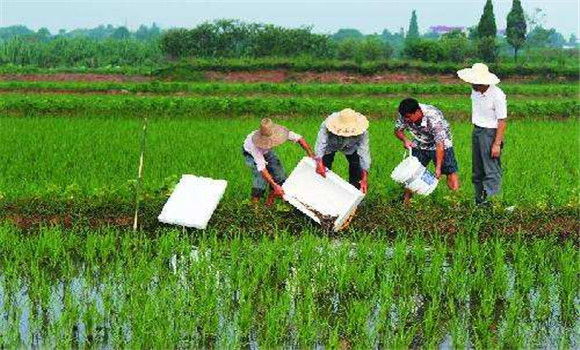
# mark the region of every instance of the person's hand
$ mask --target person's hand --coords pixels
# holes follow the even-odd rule
[[[365,170],[363,170],[361,174],[360,187],[360,191],[365,194],[367,193],[368,189],[368,172]]]
[[[368,179],[369,178],[365,177],[360,181],[360,191],[365,194],[367,193],[368,189]]]
[[[317,160],[316,170],[316,174],[317,173],[323,177],[326,177],[326,168],[323,163],[321,159]]]
[[[277,197],[282,198],[284,196],[284,192],[283,188],[279,185],[277,185],[273,187],[272,191],[274,196]]]
[[[440,167],[436,167],[435,172],[435,177],[438,179],[440,179],[442,174],[441,168]]]
[[[413,145],[413,142],[409,140],[405,139],[403,142],[403,145],[405,149],[412,149]]]
[[[494,158],[498,158],[500,157],[501,149],[501,145],[499,144],[495,144],[495,142],[492,146],[491,151],[491,157]]]

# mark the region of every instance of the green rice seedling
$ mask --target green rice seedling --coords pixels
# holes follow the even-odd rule
[[[535,278],[537,274],[535,260],[530,253],[530,248],[522,238],[518,238],[511,246],[513,254],[513,264],[516,275],[516,287],[522,295],[528,295],[529,293],[536,284],[536,280]]]
[[[389,84],[337,84],[333,83],[321,84],[271,83],[199,83],[165,82],[156,81],[149,83],[123,82],[90,82],[68,81],[64,82],[44,81],[1,81],[0,90],[8,92],[45,93],[55,92],[76,93],[114,93],[122,92],[160,94],[184,93],[207,96],[254,96],[258,95],[327,96],[380,96],[397,94],[428,95],[449,95],[453,94],[466,95],[470,93],[469,87],[464,84],[403,83]],[[543,84],[539,85],[523,84],[508,84],[500,85],[504,91],[511,99],[523,96],[538,98],[549,96],[574,96],[578,94],[578,86],[574,84]]]
[[[301,346],[307,346],[310,344],[315,344],[318,340],[316,316],[317,315],[314,298],[314,294],[311,288],[305,285],[300,297],[297,301],[297,318],[299,326],[298,329],[298,341]]]
[[[0,146],[0,160],[6,167],[0,180],[0,191],[7,201],[18,204],[20,199],[32,200],[36,198],[50,204],[41,210],[63,214],[69,206],[89,215],[99,208],[127,212],[133,205],[135,165],[138,161],[139,124],[129,118],[40,118],[1,118],[0,137],[9,141]],[[239,203],[249,196],[250,173],[247,169],[240,154],[241,143],[246,135],[258,126],[259,116],[247,119],[186,119],[182,118],[150,120],[148,135],[148,155],[143,189],[146,202],[156,201],[163,202],[171,192],[170,187],[181,174],[191,173],[202,176],[225,179],[230,182],[223,201]],[[577,164],[580,160],[578,154],[567,152],[571,140],[576,140],[577,120],[563,122],[511,121],[503,161],[505,165],[504,184],[501,198],[508,204],[527,207],[550,207],[574,204],[577,199],[578,184],[574,181],[580,174]],[[392,120],[381,119],[371,122],[370,134],[373,141],[373,167],[369,181],[372,186],[368,199],[395,199],[402,191],[387,175],[401,161],[400,145],[392,135]],[[460,200],[470,202],[472,197],[471,175],[466,165],[471,162],[470,143],[471,124],[458,122],[452,124],[456,154],[460,167],[459,174],[464,185],[458,194]],[[314,142],[321,118],[312,117],[283,120],[284,125],[305,136],[310,143]],[[278,153],[289,172],[303,155],[296,147],[280,146]],[[538,165],[546,158],[558,158],[558,166],[548,168],[530,167],[519,161],[523,157]],[[347,168],[343,159],[338,157],[335,169],[338,174],[346,176]],[[542,152],[528,153],[539,144],[545,146]],[[444,197],[449,191],[443,186],[436,190]],[[39,215],[38,208],[28,209],[24,206],[23,210],[32,210],[34,215]],[[534,140],[526,136],[531,133],[537,134]],[[445,203],[438,196],[434,203]],[[34,141],[39,139],[45,140],[42,144]],[[194,148],[190,140],[196,140]],[[197,147],[205,152],[196,152]]]
[[[420,326],[415,317],[414,310],[417,307],[415,298],[411,295],[405,295],[398,298],[396,306],[397,316],[394,333],[392,338],[386,340],[386,348],[409,348],[419,331]]]
[[[503,312],[504,316],[502,322],[498,344],[500,347],[522,348],[524,335],[523,331],[525,327],[525,320],[522,316],[522,312],[525,308],[524,297],[516,291],[512,297],[508,300]]]
[[[566,310],[566,290],[560,264],[571,264],[575,256],[574,245],[549,238],[485,238],[463,232],[451,242],[427,234],[422,237],[416,233],[401,232],[393,239],[381,231],[372,236],[364,232],[330,238],[308,230],[297,236],[281,230],[276,237],[222,236],[220,232],[210,230],[185,235],[176,229],[160,229],[154,234],[106,229],[99,230],[51,228],[27,234],[13,226],[0,226],[1,256],[0,311],[7,315],[0,324],[2,346],[11,347],[38,344],[56,347],[250,347],[316,346],[405,348],[410,347],[438,347],[442,343],[458,348],[535,347],[561,342],[560,346],[571,347],[572,329],[565,324],[564,313],[569,312],[575,320],[578,311]],[[30,337],[20,339],[19,326],[23,315],[29,320]],[[514,290],[506,290],[495,285],[499,279],[510,280],[513,268]],[[50,261],[55,258],[68,260],[69,266],[58,268]],[[29,318],[22,307],[22,292],[30,302]],[[506,271],[497,273],[501,260]],[[49,311],[55,299],[58,311]],[[170,263],[176,255],[176,266]]]
[[[580,298],[580,285],[578,277],[580,276],[580,255],[576,246],[569,240],[554,258],[555,270],[559,272],[558,282],[561,295],[561,301],[562,319],[565,326],[572,327],[574,323],[578,319],[580,312],[577,308],[575,299]]]
[[[442,302],[438,296],[430,298],[426,298],[426,304],[424,313],[421,322],[421,335],[422,341],[428,348],[432,348],[436,347],[440,344],[443,337],[442,331],[444,329],[442,325],[443,324],[440,311]]]
[[[464,316],[462,312],[462,314],[453,314],[449,324],[449,328],[450,334],[452,341],[452,345],[454,349],[462,349],[466,348],[469,340],[469,330]]]
[[[344,328],[345,330],[345,336],[353,345],[360,346],[363,348],[368,348],[372,347],[371,337],[370,336],[368,326],[368,321],[371,315],[371,311],[374,304],[372,298],[359,299],[353,297],[347,305],[346,319],[347,323]]]
[[[501,238],[493,240],[493,252],[492,250],[493,258],[493,264],[492,269],[493,273],[491,282],[494,288],[498,294],[501,298],[505,298],[508,290],[508,280],[509,282],[506,257],[506,253],[505,244]]]
[[[402,96],[386,98],[310,97],[211,97],[150,96],[146,98],[135,96],[42,94],[43,95],[4,94],[0,106],[6,115],[43,117],[58,115],[84,117],[97,116],[105,117],[118,116],[141,117],[145,115],[152,117],[191,117],[195,110],[194,118],[205,117],[235,117],[251,115],[322,115],[348,107],[364,112],[366,116],[377,117],[384,116],[386,111],[395,111]],[[551,120],[557,118],[568,118],[576,116],[580,107],[580,103],[572,97],[553,100],[533,100],[527,99],[510,101],[510,117],[527,120],[531,114],[537,120]],[[448,119],[467,119],[471,112],[471,106],[464,101],[468,96],[461,98],[454,96],[443,96],[429,101],[445,111]]]
[[[478,311],[476,315],[473,315],[472,326],[473,324],[475,346],[482,348],[490,348],[495,344],[495,340],[494,340],[497,327],[496,321],[494,316],[494,312],[496,303],[496,295],[492,284],[484,288],[481,292],[481,298]]]

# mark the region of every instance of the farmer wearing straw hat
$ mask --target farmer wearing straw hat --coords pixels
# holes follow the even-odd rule
[[[442,112],[434,106],[426,104],[421,104],[416,100],[412,98],[408,98],[401,101],[398,109],[399,115],[395,125],[395,136],[402,141],[404,147],[412,150],[412,155],[416,157],[425,168],[432,160],[435,164],[435,175],[438,180],[442,174],[446,174],[448,188],[453,191],[457,191],[459,188],[458,165],[455,157],[449,124],[445,119]],[[404,201],[405,204],[409,204],[412,196],[412,192],[405,188]],[[413,137],[413,141],[408,140],[405,135],[405,130],[409,131]]]
[[[459,78],[468,83],[472,84],[471,98],[472,102],[472,122],[474,126],[472,137],[472,179],[475,190],[475,202],[479,205],[487,203],[488,196],[496,195],[501,189],[502,175],[501,160],[500,156],[503,145],[503,139],[506,126],[507,110],[506,94],[496,85],[501,81],[498,77],[490,72],[487,66],[481,63],[476,63],[470,68],[462,69],[457,72]]]
[[[326,168],[331,169],[336,152],[342,152],[347,158],[349,165],[349,183],[366,194],[368,187],[368,173],[371,162],[369,143],[368,127],[369,123],[365,116],[348,108],[338,112],[334,113],[327,117],[320,127],[315,146],[315,151],[317,163],[316,172],[322,176],[326,176]]]
[[[243,153],[247,166],[252,170],[253,178],[251,196],[253,203],[258,203],[263,195],[268,185],[272,188],[265,205],[272,205],[276,197],[282,197],[284,192],[281,186],[286,181],[286,173],[279,159],[273,149],[274,148],[289,140],[299,144],[307,153],[310,157],[314,158],[314,155],[309,145],[302,136],[274,123],[271,119],[266,118],[261,121],[260,128],[250,133],[246,138],[243,145]]]

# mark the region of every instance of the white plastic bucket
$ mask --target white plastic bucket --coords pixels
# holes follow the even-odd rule
[[[412,151],[409,149],[409,156],[404,158],[402,162],[395,168],[391,174],[391,178],[395,181],[404,185],[408,189],[418,194],[427,196],[427,195],[431,194],[438,184],[438,179],[427,169],[421,164],[417,158],[412,155]]]

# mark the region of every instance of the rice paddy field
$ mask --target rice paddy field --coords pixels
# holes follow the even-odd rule
[[[507,84],[509,119],[502,161],[504,172],[503,191],[490,208],[474,208],[471,181],[471,134],[469,88],[460,84],[320,84],[135,82],[129,83],[29,81],[0,81],[0,348],[281,348],[478,348],[580,348],[580,255],[579,251],[580,135],[578,84]],[[328,114],[348,106],[370,117],[371,163],[369,192],[348,230],[333,234],[325,233],[314,223],[282,202],[269,209],[248,204],[251,178],[241,153],[242,141],[266,116],[302,135],[312,146],[320,124]],[[391,170],[402,160],[404,149],[392,133],[398,102],[408,95],[440,108],[450,121],[461,184],[460,192],[451,193],[443,183],[428,198],[416,197],[410,208],[401,206],[402,189],[390,179]],[[157,223],[156,218],[182,173],[228,180],[228,188],[206,231],[186,230]],[[147,129],[139,230],[132,231],[142,130],[146,119]],[[297,145],[289,143],[276,149],[288,173],[305,154]],[[338,155],[335,171],[346,178],[347,162]]]

